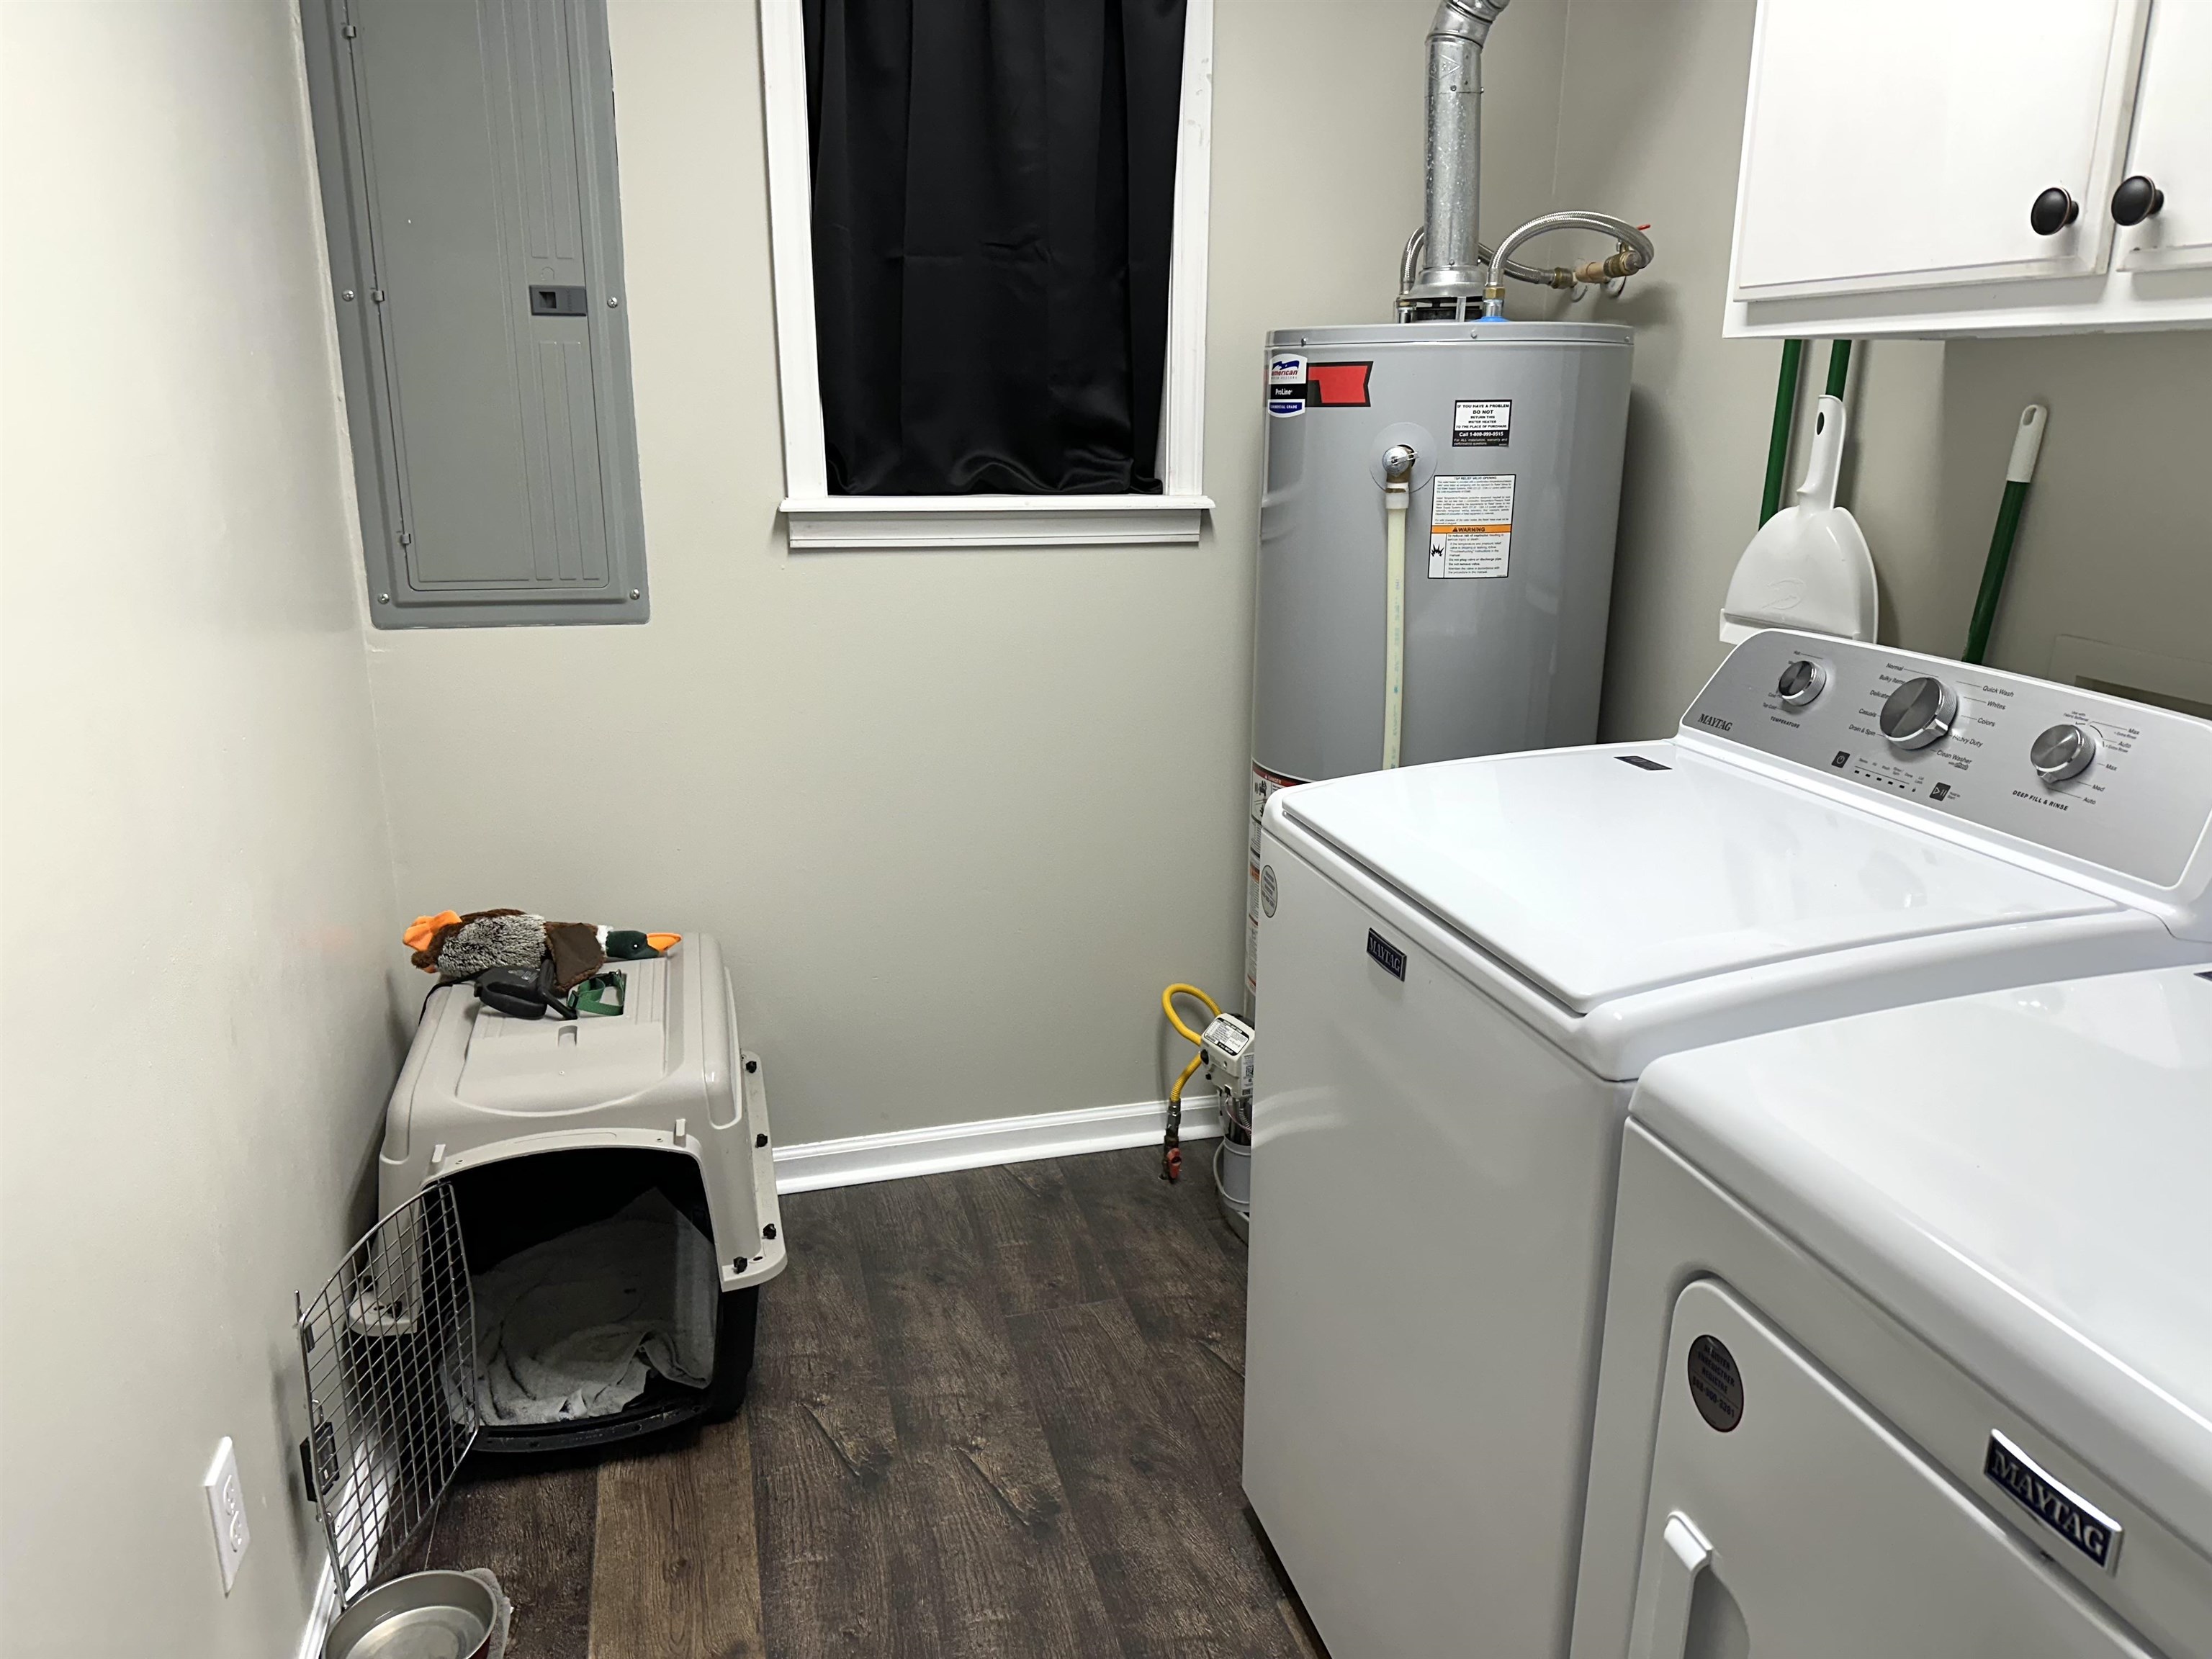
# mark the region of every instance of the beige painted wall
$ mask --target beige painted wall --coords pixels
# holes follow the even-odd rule
[[[393,902],[366,683],[318,254],[289,8],[272,3],[0,5],[4,392],[0,392],[0,605],[4,605],[4,1047],[0,1185],[0,1457],[5,1484],[0,1647],[11,1655],[290,1659],[323,1553],[299,1493],[292,1444],[302,1431],[292,1292],[317,1285],[345,1243],[397,1054],[380,975]],[[223,1596],[200,1479],[222,1436],[236,1439],[253,1538],[233,1594]]]
[[[12,1651],[283,1656],[297,1631],[315,1556],[289,1462],[298,1422],[287,1313],[343,1243],[415,991],[392,935],[416,910],[519,901],[560,915],[721,933],[787,1141],[1159,1096],[1158,985],[1183,975],[1228,990],[1238,972],[1260,348],[1268,327],[1381,319],[1419,194],[1420,48],[1430,0],[1222,0],[1218,40],[1206,482],[1219,507],[1200,547],[788,556],[774,521],[781,481],[753,10],[744,0],[615,0],[612,20],[654,619],[647,628],[368,635],[368,672],[287,7],[267,4],[0,6],[5,80],[5,1164],[0,1164],[7,1492],[0,1641]],[[1776,348],[1718,336],[1751,8],[1741,0],[1516,0],[1490,52],[1487,226],[1573,204],[1651,220],[1663,262],[1621,309],[1641,330],[1606,720],[1609,735],[1662,731],[1719,655],[1713,615],[1757,502]],[[1847,482],[1881,558],[1893,637],[1948,650],[1965,624],[2012,418],[2029,395],[2052,404],[2051,429],[1996,656],[2036,671],[2063,630],[2201,658],[2212,581],[2196,499],[2212,335],[1869,348]],[[235,1595],[221,1597],[197,1482],[222,1434],[238,1437],[257,1536]],[[476,714],[520,694],[559,714],[519,732]],[[100,999],[55,989],[51,974],[94,963]]]
[[[2057,637],[2069,634],[2189,661],[2197,698],[2212,673],[2212,518],[2206,507],[2212,426],[2212,331],[2182,333],[2084,336],[2033,342],[1960,341],[1948,347],[1943,404],[1943,467],[1958,482],[1943,494],[1945,544],[1929,603],[1943,627],[1934,648],[1954,651],[1972,608],[2014,422],[2027,401],[2046,402],[2051,416],[1992,644],[1990,660],[2035,674],[2047,671]]]
[[[2203,663],[2212,658],[2212,550],[2196,480],[2211,442],[2212,331],[1942,343],[1883,340],[1859,346],[1850,399],[1853,433],[1844,472],[1844,500],[1865,526],[1883,586],[1883,639],[1948,656],[1962,647],[2016,420],[2031,398],[2051,405],[2050,425],[1990,659],[2023,672],[2045,672],[2057,635],[2069,632]],[[1755,527],[1779,349],[1777,342],[1725,342],[1720,334],[1753,8],[1748,0],[1571,0],[1554,197],[1651,221],[1662,261],[1620,309],[1640,329],[1602,730],[1608,739],[1663,734],[1719,659],[1717,613],[1737,556]],[[1808,408],[1826,373],[1827,343],[1808,349],[1802,402]]]
[[[749,1043],[765,1054],[777,1135],[787,1142],[1161,1097],[1160,986],[1188,977],[1230,995],[1240,976],[1251,569],[1261,439],[1260,366],[1267,327],[1386,317],[1401,241],[1419,216],[1422,43],[1433,4],[1345,0],[1224,0],[1218,33],[1206,485],[1219,507],[1200,547],[788,555],[775,517],[781,477],[753,6],[618,0],[611,7],[627,263],[654,620],[643,628],[374,634],[370,653],[404,914],[511,902],[569,918],[717,932],[730,951]],[[1522,4],[1492,64],[1491,110],[1499,210],[1534,208],[1548,181],[1565,8]],[[472,711],[483,695],[511,709],[522,689],[556,715],[522,730],[489,728]]]

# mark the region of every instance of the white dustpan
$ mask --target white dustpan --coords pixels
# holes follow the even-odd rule
[[[1735,567],[1721,612],[1719,636],[1722,642],[1732,645],[1765,628],[1786,628],[1866,641],[1875,639],[1879,608],[1876,574],[1864,536],[1850,511],[1835,505],[1840,458],[1845,434],[1845,411],[1840,398],[1823,395],[1817,403],[1808,469],[1794,505],[1779,511],[1759,530]]]

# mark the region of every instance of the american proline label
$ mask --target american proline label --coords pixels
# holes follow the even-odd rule
[[[1431,580],[1487,579],[1508,575],[1515,491],[1513,474],[1438,476],[1434,481],[1428,574]]]

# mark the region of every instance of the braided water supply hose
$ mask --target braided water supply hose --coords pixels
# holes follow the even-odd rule
[[[1571,210],[1539,216],[1510,231],[1498,244],[1485,286],[1482,314],[1486,320],[1503,320],[1505,317],[1504,278],[1514,265],[1513,256],[1521,246],[1537,237],[1566,230],[1588,230],[1613,235],[1618,245],[1616,253],[1573,269],[1574,281],[1600,283],[1628,277],[1649,267],[1656,258],[1656,248],[1644,228],[1611,215],[1581,210]]]

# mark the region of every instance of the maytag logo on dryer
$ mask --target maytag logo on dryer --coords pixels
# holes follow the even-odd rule
[[[1368,933],[1366,950],[1369,957],[1401,982],[1405,980],[1407,960],[1407,952],[1382,938],[1377,932],[1370,928]]]
[[[1695,717],[1699,725],[1724,732],[1733,731],[1733,722],[1711,714],[1700,712]]]
[[[2046,1528],[2109,1574],[2116,1571],[2124,1527],[2050,1475],[2023,1450],[2000,1431],[1990,1431],[1983,1472]]]

